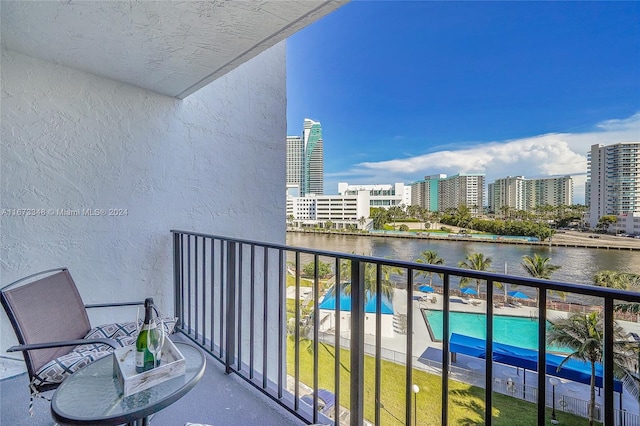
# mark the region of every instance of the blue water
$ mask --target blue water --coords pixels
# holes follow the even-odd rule
[[[493,326],[494,342],[535,350],[538,348],[538,320],[525,317],[494,315]],[[486,316],[482,314],[459,312],[450,312],[450,332],[480,339],[486,339]],[[438,341],[442,341],[443,319],[443,311],[423,310],[423,314],[431,331],[433,338]],[[548,350],[554,352],[569,352],[566,348],[547,346]],[[546,325],[547,331],[551,325],[548,320]]]

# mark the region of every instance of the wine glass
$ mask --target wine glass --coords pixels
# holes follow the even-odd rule
[[[155,327],[148,330],[147,337],[147,348],[153,357],[153,366],[156,367],[160,365],[160,353],[163,346],[165,338],[164,325],[161,319],[159,319],[158,323]]]

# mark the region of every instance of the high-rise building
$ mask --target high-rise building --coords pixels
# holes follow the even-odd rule
[[[588,206],[588,219],[591,227],[595,228],[602,216],[609,215],[617,216],[618,223],[613,226],[613,230],[632,233],[640,233],[640,142],[626,142],[606,146],[600,145],[592,145],[589,156],[586,190],[589,192],[585,198]]]
[[[324,193],[324,159],[321,123],[305,118],[303,128],[303,136],[287,136],[287,147],[286,168],[287,186],[298,186],[301,197],[310,193],[321,195]]]
[[[565,176],[534,179],[526,180],[526,187],[527,201],[525,205],[528,211],[538,206],[551,205],[549,206],[573,205],[573,181],[572,176]]]
[[[571,176],[554,177],[535,179],[527,179],[523,176],[507,176],[509,177],[497,179],[495,182],[488,185],[488,204],[490,212],[500,213],[507,206],[509,209],[529,211],[534,209],[538,206],[547,205],[555,206],[564,205],[571,205],[573,202],[573,181]]]
[[[299,192],[295,195],[300,195],[302,188],[302,184],[304,180],[304,145],[302,137],[298,136],[287,136],[286,145],[286,181],[287,187],[297,187]]]
[[[411,184],[411,205],[415,205],[430,211],[438,211],[438,184],[439,180],[447,178],[447,174],[435,174],[437,175],[425,176],[424,180],[413,182]]]
[[[457,208],[462,205],[468,207],[473,214],[483,213],[484,191],[484,186],[485,174],[459,174],[453,176],[438,180],[438,211],[445,211],[451,208]]]

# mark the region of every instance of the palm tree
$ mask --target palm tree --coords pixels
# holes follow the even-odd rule
[[[466,256],[466,260],[458,262],[458,266],[462,268],[475,270],[478,271],[488,271],[491,265],[492,261],[491,257],[486,257],[481,253],[473,253]],[[467,277],[462,277],[460,281],[460,286],[465,286],[471,279]],[[480,294],[480,283],[484,280],[476,279],[476,291]]]
[[[365,296],[365,302],[377,292],[377,269],[375,264],[371,263],[365,263],[364,272]],[[380,282],[382,296],[390,300],[393,300],[393,286],[389,276],[393,273],[401,275],[403,273],[395,268],[388,266],[382,266],[382,278]],[[349,296],[351,292],[351,260],[340,260],[340,276],[342,283],[336,283],[342,286],[342,291]],[[333,293],[336,287],[334,286],[329,291]]]
[[[595,274],[593,279],[595,285],[624,290],[629,290],[640,285],[640,275],[632,273],[607,270],[602,270]],[[621,312],[636,313],[640,313],[640,304],[636,303],[619,303],[614,306],[614,310]]]
[[[420,258],[416,259],[416,262],[419,263],[433,265],[444,265],[445,261],[439,256],[437,251],[431,250],[421,252]],[[432,284],[432,278],[433,272],[427,271],[419,271],[415,273],[417,277],[423,276],[424,277],[428,277],[430,287]],[[442,274],[438,275],[442,278]]]
[[[543,257],[535,253],[533,256],[525,255],[522,259],[522,265],[529,275],[536,278],[549,280],[554,271],[558,270],[561,266],[548,263],[551,259],[548,257]],[[549,290],[550,294],[556,294],[564,300],[566,299],[566,293],[561,291]]]
[[[596,363],[602,362],[604,349],[603,343],[604,331],[604,323],[602,314],[594,312],[586,315],[577,314],[565,319],[560,319],[551,324],[547,337],[547,342],[551,345],[565,346],[573,351],[558,365],[558,372],[568,360],[574,358],[591,364],[589,426],[594,425],[595,409],[595,393]],[[619,377],[632,377],[631,381],[625,380],[625,384],[634,384],[637,393],[637,379],[634,375],[629,360],[633,352],[626,340],[628,335],[614,322],[614,333],[613,337],[614,343],[614,376]]]
[[[594,284],[600,286],[624,290],[627,290],[634,286],[640,285],[640,275],[632,273],[622,272],[607,270],[602,270],[594,275]]]
[[[365,216],[361,216],[358,220],[358,224],[359,223],[361,228],[362,228],[364,224],[365,224],[367,220]]]

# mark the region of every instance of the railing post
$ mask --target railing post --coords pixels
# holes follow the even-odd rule
[[[227,242],[227,249],[226,270],[227,274],[226,278],[227,284],[226,304],[225,353],[225,370],[228,375],[233,371],[232,367],[235,357],[235,342],[236,320],[236,307],[235,292],[236,270],[236,242]]]
[[[181,286],[181,277],[182,273],[181,262],[181,234],[174,232],[173,235],[173,255],[174,265],[173,264],[174,271],[174,314],[178,319],[178,323],[182,328],[183,324],[182,301],[181,297],[182,293]]]
[[[363,396],[364,392],[364,301],[365,297],[364,278],[365,263],[352,259],[351,264],[351,352],[350,401],[350,426],[361,426],[364,422],[364,400]]]

